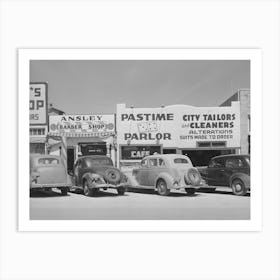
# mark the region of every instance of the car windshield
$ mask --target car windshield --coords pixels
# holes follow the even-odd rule
[[[88,160],[87,158],[85,162],[88,167],[90,167],[94,165],[106,165],[113,166],[112,160],[109,158],[89,158]]]
[[[183,158],[175,158],[174,161],[175,164],[188,164],[188,160]]]
[[[40,158],[38,161],[39,164],[44,165],[57,165],[59,164],[59,160],[54,158]]]

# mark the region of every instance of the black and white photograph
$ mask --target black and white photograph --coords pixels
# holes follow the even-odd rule
[[[178,1],[74,0],[0,0],[0,185],[0,279],[7,280],[188,280],[279,280],[280,274],[280,203],[279,173],[280,163],[280,97],[279,93],[280,59],[280,2],[276,0],[182,0]]]
[[[34,60],[30,60],[30,220],[250,220],[250,92],[250,60]]]
[[[22,101],[29,104],[30,109],[20,106],[22,127],[26,127],[27,116],[29,132],[19,144],[29,146],[29,150],[23,149],[20,153],[20,162],[29,157],[29,170],[20,170],[23,180],[28,180],[29,188],[20,188],[19,199],[20,229],[35,228],[40,224],[47,230],[62,228],[68,222],[69,227],[75,230],[75,221],[82,221],[86,229],[166,230],[170,228],[169,221],[174,223],[173,230],[255,230],[260,227],[261,191],[259,187],[252,187],[260,181],[259,165],[251,164],[251,151],[260,140],[258,127],[260,116],[256,114],[260,104],[260,83],[258,76],[261,72],[261,52],[257,49],[232,50],[228,49],[102,49],[74,50],[20,49],[19,54],[19,73]],[[25,86],[28,81],[28,101]],[[56,221],[64,221],[58,227]],[[255,95],[250,95],[253,87]]]

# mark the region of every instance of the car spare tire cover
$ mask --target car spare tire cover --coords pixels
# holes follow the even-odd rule
[[[185,180],[185,183],[188,184],[196,186],[200,185],[201,181],[201,176],[198,170],[194,168],[190,168],[184,176]]]
[[[106,170],[105,169],[104,177],[107,182],[112,184],[116,184],[120,182],[121,178],[121,174],[119,170],[118,169],[110,168]]]

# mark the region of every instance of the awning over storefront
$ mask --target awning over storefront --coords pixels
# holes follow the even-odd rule
[[[114,133],[80,133],[72,132],[74,133],[68,132],[63,132],[61,133],[49,133],[48,136],[51,137],[73,137],[77,138],[90,137],[96,137],[104,139],[115,135]]]

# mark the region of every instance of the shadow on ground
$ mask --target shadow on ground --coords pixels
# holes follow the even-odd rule
[[[151,189],[147,189],[133,188],[128,188],[128,192],[139,193],[144,194],[155,195],[159,196],[155,190]],[[200,196],[201,195],[196,193],[192,195],[187,195],[189,194],[182,192],[183,193],[176,192],[172,192],[172,190],[168,196],[169,197],[181,197],[185,196],[192,197]]]
[[[213,191],[205,190],[197,190],[198,193],[216,194],[220,194],[229,195],[235,196],[234,195],[231,190],[230,188],[227,192],[227,190],[217,190]],[[250,192],[249,192],[244,196],[246,197],[250,197]]]
[[[31,195],[30,193],[30,197],[34,198],[38,197],[39,198],[58,197],[65,197],[69,196],[69,194],[65,195],[61,194],[58,190],[57,192],[55,191],[49,190],[51,191],[38,190],[37,191],[33,191]]]

